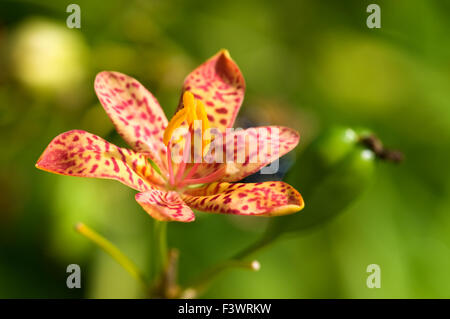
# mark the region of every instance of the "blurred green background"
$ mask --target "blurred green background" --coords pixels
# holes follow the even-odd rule
[[[81,8],[81,30],[66,28],[66,8],[72,1],[10,1],[0,0],[0,298],[58,297],[127,298],[140,296],[137,284],[114,261],[73,230],[73,224],[82,220],[115,243],[143,269],[148,267],[152,221],[134,200],[134,192],[118,182],[57,176],[37,170],[33,165],[51,139],[62,132],[74,129],[87,130],[119,145],[124,145],[96,98],[92,83],[97,72],[104,70],[115,70],[134,76],[155,94],[169,116],[177,105],[182,82],[188,72],[222,48],[227,48],[243,72],[248,87],[240,122],[281,124],[298,129],[302,135],[300,151],[325,128],[337,124],[371,128],[387,145],[403,150],[407,160],[400,165],[378,163],[376,178],[369,190],[344,213],[328,224],[312,232],[278,242],[257,257],[263,267],[257,274],[235,269],[220,277],[204,297],[213,298],[446,298],[450,297],[450,104],[450,2],[417,0],[377,1],[381,8],[381,29],[368,29],[366,7],[375,1],[255,1],[230,0],[226,1],[75,1]],[[180,279],[182,283],[256,239],[263,230],[267,219],[198,214],[194,224],[169,224],[169,245],[180,249]],[[67,289],[66,284],[66,266],[73,263],[82,265],[82,289]],[[366,288],[366,266],[374,263],[381,266],[381,289]]]

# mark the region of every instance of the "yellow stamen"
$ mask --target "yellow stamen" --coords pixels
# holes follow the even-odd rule
[[[197,116],[202,122],[202,143],[203,155],[205,152],[206,146],[210,144],[211,140],[210,135],[207,131],[210,127],[210,125],[205,108],[205,106],[202,101],[198,100],[197,101],[197,107],[196,112],[197,110]]]
[[[196,106],[195,99],[192,93],[188,91],[186,91],[183,96],[183,101],[184,107],[186,110],[186,120],[188,124],[188,125],[192,125],[193,122],[197,119],[196,112]]]
[[[206,131],[210,126],[209,122],[205,108],[205,106],[202,101],[198,100],[197,101],[197,107],[196,112],[197,110],[197,116],[202,122],[202,131]]]
[[[204,155],[206,148],[206,146],[210,144],[211,140],[208,133],[208,137],[206,137],[206,131],[210,128],[210,124],[207,115],[206,111],[205,106],[202,101],[196,100],[191,92],[187,91],[183,93],[183,109],[177,112],[174,116],[170,121],[167,127],[164,132],[163,141],[166,147],[170,141],[175,130],[180,127],[185,120],[189,127],[193,126],[195,120],[202,120],[202,149]]]
[[[183,108],[174,115],[164,132],[163,139],[163,143],[167,146],[170,141],[171,138],[174,131],[174,130],[178,128],[186,118],[186,110],[187,109]]]

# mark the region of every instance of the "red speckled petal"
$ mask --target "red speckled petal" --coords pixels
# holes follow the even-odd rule
[[[166,170],[165,160],[166,148],[162,140],[164,130],[167,126],[168,122],[166,117],[157,100],[143,85],[133,78],[118,72],[103,71],[97,75],[95,81],[95,90],[98,97],[106,112],[112,121],[119,133],[130,146],[136,151],[148,153],[148,156],[158,165],[161,170]]]
[[[227,50],[222,50],[197,68],[186,77],[182,91],[189,91],[193,93],[196,99],[201,100],[205,105],[208,118],[212,127],[216,127],[222,131],[228,127],[232,127],[243,100],[245,91],[245,81],[237,65],[231,58]],[[183,107],[181,99],[179,109]]]
[[[118,180],[126,185],[139,191],[145,191],[156,187],[151,184],[161,184],[164,182],[160,176],[151,166],[143,155],[128,149],[120,148],[108,142],[97,136],[81,130],[74,130],[61,134],[53,139],[36,163],[37,168],[53,173],[72,176],[112,179]]]
[[[169,191],[151,190],[146,192],[136,194],[135,198],[148,214],[154,218],[161,221],[168,221],[191,222],[195,220],[195,217],[193,212],[184,202],[178,193],[174,191]]]
[[[295,148],[299,141],[300,137],[298,132],[290,128],[277,126],[266,126],[262,127],[251,128],[243,131],[235,131],[234,136],[235,150],[234,161],[226,164],[227,166],[225,175],[220,181],[232,182],[240,180],[258,171],[265,166],[271,163]],[[230,143],[234,139],[229,139]],[[245,158],[240,154],[244,154]]]
[[[242,215],[256,215],[273,216],[289,214],[299,211],[304,207],[304,203],[300,194],[291,186],[283,182],[275,182],[251,183],[228,183],[224,182],[218,183],[212,183],[206,186],[194,189],[187,190],[182,196],[187,205],[198,210],[207,212]]]
[[[201,163],[196,172],[193,178],[200,178],[207,175],[220,168],[221,166],[226,165],[226,170],[224,176],[216,181],[233,182],[238,181],[258,171],[263,167],[273,162],[293,149],[298,144],[300,137],[298,133],[294,130],[289,128],[277,126],[265,126],[240,130],[236,130],[228,133],[226,138],[225,134],[219,142],[212,142],[211,147],[212,154],[214,154],[214,150],[222,148],[223,154],[222,163]]]

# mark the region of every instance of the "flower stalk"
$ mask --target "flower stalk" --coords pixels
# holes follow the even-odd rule
[[[167,236],[167,222],[154,220],[154,223],[152,245],[152,281],[157,280],[161,275],[167,265],[168,259]]]
[[[76,231],[95,244],[108,254],[115,260],[135,279],[140,283],[145,290],[148,290],[148,285],[147,280],[136,265],[113,244],[104,237],[99,234],[89,227],[82,223],[77,223],[75,227]]]
[[[203,274],[189,285],[187,287],[180,295],[180,298],[189,299],[195,298],[202,294],[217,277],[225,271],[230,269],[237,268],[247,269],[253,271],[259,271],[260,267],[260,264],[257,260],[247,261],[232,259],[219,263],[212,267]]]

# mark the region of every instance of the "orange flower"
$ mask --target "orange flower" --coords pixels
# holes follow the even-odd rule
[[[245,85],[241,72],[226,50],[222,50],[189,74],[185,81],[178,111],[169,123],[156,98],[135,79],[117,72],[100,72],[95,79],[95,90],[100,101],[119,133],[133,149],[121,148],[85,131],[75,130],[61,134],[52,140],[36,164],[36,168],[63,175],[115,179],[138,191],[135,200],[156,220],[190,222],[196,219],[191,208],[202,211],[229,214],[270,216],[294,213],[302,209],[304,205],[302,197],[292,186],[280,181],[257,183],[233,183],[259,170],[294,148],[299,140],[299,134],[290,128],[271,126],[259,127],[229,133],[226,129],[232,127],[244,97]],[[201,134],[201,159],[205,158],[207,152],[220,149],[226,152],[230,149],[229,140],[234,148],[231,160],[212,162],[196,161],[192,163],[187,160],[193,151],[190,142],[199,130]],[[212,142],[206,131],[213,127],[227,142],[219,137]],[[174,146],[180,146],[181,162],[173,162]],[[187,132],[175,141],[174,131],[184,127]],[[198,131],[194,124],[196,120],[202,121]],[[236,160],[239,154],[246,154],[243,161]],[[278,131],[277,139],[270,137],[273,131]],[[154,168],[149,159],[159,168]]]

